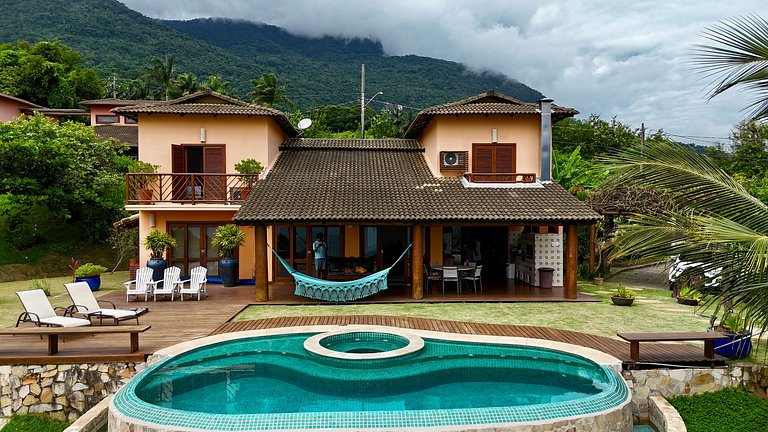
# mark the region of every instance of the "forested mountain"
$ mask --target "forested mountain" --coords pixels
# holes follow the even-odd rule
[[[120,80],[135,79],[152,58],[173,54],[178,72],[192,72],[202,79],[211,75],[221,75],[237,95],[244,98],[251,87],[250,81],[265,72],[275,72],[287,89],[286,95],[301,107],[310,107],[322,104],[346,104],[359,99],[360,63],[366,63],[366,90],[372,95],[381,90],[385,95],[380,99],[418,108],[463,98],[493,88],[500,92],[529,102],[543,97],[539,92],[501,74],[472,72],[458,63],[418,56],[386,56],[377,42],[365,39],[309,38],[294,36],[277,27],[262,24],[224,19],[201,19],[189,21],[165,21],[148,18],[114,0],[69,0],[63,3],[55,0],[0,0],[0,11],[4,24],[0,28],[0,42],[60,40],[83,54],[84,66],[94,66],[104,78],[115,72]]]

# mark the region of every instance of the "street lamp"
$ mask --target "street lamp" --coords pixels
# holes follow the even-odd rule
[[[383,92],[379,91],[372,97],[366,102],[365,101],[364,97],[364,93],[362,94],[363,98],[361,100],[361,139],[364,139],[365,135],[364,134],[365,120],[364,122],[365,108],[370,103],[378,96],[383,94]]]

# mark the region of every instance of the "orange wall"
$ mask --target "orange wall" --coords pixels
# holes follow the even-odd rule
[[[14,120],[19,117],[21,113],[19,104],[15,102],[2,98],[0,98],[0,122],[10,122]]]
[[[118,115],[110,111],[112,109],[116,107],[112,105],[92,105],[89,107],[90,113],[90,121],[92,126],[93,126],[105,123],[96,123],[96,115],[117,115],[119,120],[118,124],[126,124],[124,115]],[[130,125],[136,125],[135,123]]]
[[[345,257],[358,257],[360,254],[360,227],[357,225],[345,225],[344,227]]]
[[[440,176],[455,176],[455,171],[447,171],[441,175],[439,155],[441,151],[469,151],[469,171],[471,171],[472,151],[472,143],[490,143],[492,139],[492,129],[497,128],[498,143],[517,143],[517,150],[516,173],[535,173],[540,176],[540,117],[536,115],[517,115],[513,116],[503,115],[463,115],[461,116],[435,116],[427,127],[423,130],[421,140],[425,148],[425,156],[434,174]]]
[[[443,257],[442,250],[443,243],[442,238],[443,226],[431,226],[430,229],[430,251],[429,264],[436,262],[438,266],[442,266],[442,261]]]
[[[253,158],[261,162],[267,168],[276,158],[279,144],[284,140],[285,136],[269,117],[264,117],[187,115],[182,117],[177,115],[139,115],[139,152],[142,161],[160,165],[158,172],[171,172],[171,144],[192,144],[205,146],[207,144],[226,144],[226,173],[235,173],[234,165],[245,158]],[[200,128],[206,128],[206,143],[200,143]]]

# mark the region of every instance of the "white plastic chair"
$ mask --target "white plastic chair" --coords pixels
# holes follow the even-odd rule
[[[466,276],[462,277],[462,282],[467,282],[471,281],[473,285],[474,291],[476,294],[477,290],[477,284],[479,283],[481,293],[482,291],[482,279],[481,281],[482,264],[474,268],[473,274]]]
[[[90,320],[78,318],[62,316],[58,316],[49,301],[43,290],[37,289],[38,290],[21,291],[16,293],[25,310],[17,319],[16,328],[22,322],[27,321],[34,322],[37,326],[72,327],[87,326],[91,324]]]
[[[86,282],[76,282],[72,283],[64,284],[67,291],[73,303],[68,309],[68,313],[72,314],[77,313],[84,315],[90,320],[91,317],[98,317],[101,321],[105,318],[112,319],[116,325],[122,320],[135,319],[139,325],[138,316],[146,312],[148,309],[127,310],[129,309],[117,309],[112,301],[104,300],[97,300],[90,288]],[[110,304],[112,308],[102,308],[99,303],[100,301]]]
[[[451,282],[456,283],[457,288],[457,292],[460,293],[461,289],[460,282],[458,275],[458,268],[454,266],[447,266],[449,267],[444,266],[442,269],[442,293],[445,294],[445,282]]]
[[[162,282],[163,282],[163,286],[158,289],[158,284],[162,281],[152,281],[152,289],[153,301],[156,301],[157,295],[170,295],[172,302],[176,292],[178,283],[180,279],[180,275],[181,269],[177,267],[173,266],[165,269]]]
[[[182,280],[178,282],[180,296],[182,301],[184,300],[184,294],[197,295],[197,300],[199,301],[201,296],[207,296],[206,286],[207,282],[206,276],[207,274],[207,268],[205,267],[199,266],[192,269],[190,273],[190,279],[186,280]],[[189,283],[189,287],[185,289],[185,284]]]
[[[137,297],[144,294],[144,301],[147,301],[148,296],[152,289],[152,280],[153,270],[148,267],[142,267],[136,270],[136,279],[124,283],[126,290],[126,302],[130,301],[129,296],[133,295]]]

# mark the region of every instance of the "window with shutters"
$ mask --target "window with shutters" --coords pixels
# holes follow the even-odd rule
[[[500,183],[513,182],[530,182],[535,181],[535,174],[524,174],[516,173],[516,144],[512,143],[506,144],[473,144],[472,151],[472,173],[467,175],[470,181],[475,182],[496,182]]]

